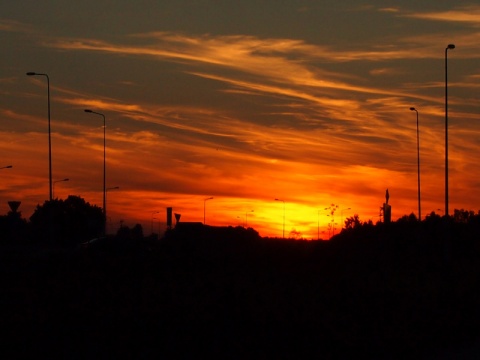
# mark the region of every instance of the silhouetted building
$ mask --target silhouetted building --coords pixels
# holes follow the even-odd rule
[[[172,227],[172,209],[173,211],[172,207],[167,207],[167,229],[171,229]]]
[[[215,226],[205,225],[201,222],[178,222],[175,227],[166,233],[166,238],[178,240],[197,241],[208,240],[206,241],[215,240],[232,240],[236,239],[238,240],[242,239],[244,240],[248,239],[252,240],[256,240],[260,238],[259,234],[253,229],[246,229],[243,227],[221,226]]]

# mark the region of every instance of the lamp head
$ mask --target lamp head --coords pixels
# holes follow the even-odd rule
[[[455,45],[453,44],[449,44],[447,47],[447,49],[455,49]]]
[[[33,76],[37,74],[34,72],[27,72],[26,75],[29,76]]]
[[[92,110],[88,109],[83,110],[87,113],[92,113]]]
[[[412,111],[416,111],[416,108],[414,107],[410,107],[411,112]]]

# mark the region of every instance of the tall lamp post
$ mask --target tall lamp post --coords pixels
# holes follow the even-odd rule
[[[90,110],[91,109],[87,109],[83,110],[87,113],[90,113],[98,115],[103,117],[103,149],[103,207],[104,211],[105,223],[106,225],[106,119],[104,114]]]
[[[449,44],[445,49],[445,216],[449,216],[449,209],[448,202],[449,204],[448,193],[448,77],[447,56],[448,50],[452,50],[456,48],[454,44]]]
[[[69,178],[64,178],[66,179],[58,180],[53,182],[53,188],[52,193],[54,197],[54,194],[55,184],[59,182],[64,182],[69,181]]]
[[[208,197],[210,198],[205,198],[204,201],[204,226],[206,223],[206,201],[213,199],[213,197]]]
[[[45,73],[27,72],[26,75],[29,76],[45,76],[47,80],[47,91],[48,113],[48,135],[49,157],[49,196],[50,202],[53,198],[53,194],[52,173],[52,162],[51,139],[51,122],[50,99],[50,85],[49,76]]]
[[[410,110],[416,112],[416,123],[417,143],[417,179],[418,199],[418,214],[419,220],[420,222],[422,218],[421,215],[421,199],[420,192],[421,194],[420,179],[420,162],[419,131],[419,115],[418,111],[415,107],[411,107]]]
[[[283,211],[284,209],[283,214],[283,239],[285,239],[285,201],[281,199],[276,198],[275,201],[279,201],[283,202]]]
[[[104,219],[105,217],[104,226],[104,236],[106,237],[107,219],[107,207],[106,209],[107,202],[107,198],[106,196],[109,190],[115,190],[119,189],[119,186],[115,186],[115,187],[106,188],[105,190],[104,205]]]

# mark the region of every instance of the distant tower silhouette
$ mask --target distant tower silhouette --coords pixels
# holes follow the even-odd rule
[[[386,192],[386,200],[384,204],[383,205],[383,212],[384,222],[386,223],[390,223],[391,221],[391,205],[388,204],[389,199],[390,197],[389,192],[387,187]]]

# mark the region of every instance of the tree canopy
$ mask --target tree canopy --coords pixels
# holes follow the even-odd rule
[[[96,205],[92,205],[79,196],[70,195],[66,200],[56,199],[49,201],[45,201],[44,205],[38,205],[30,218],[32,233],[38,240],[49,241],[59,245],[74,245],[98,236],[103,232],[104,218],[102,209]]]

